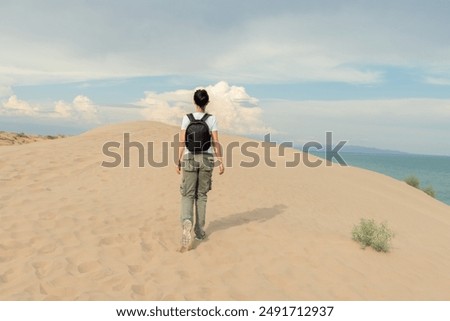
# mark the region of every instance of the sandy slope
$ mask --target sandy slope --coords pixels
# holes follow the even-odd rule
[[[179,177],[172,166],[163,168],[138,167],[135,147],[130,168],[102,168],[100,162],[112,160],[101,153],[103,143],[113,140],[123,142],[122,133],[131,132],[131,139],[142,142],[153,141],[158,149],[155,154],[160,156],[161,141],[171,141],[178,128],[152,122],[137,122],[103,127],[76,137],[0,148],[0,300],[84,300],[88,299],[115,300],[340,300],[450,300],[450,207],[397,180],[365,170],[339,166],[310,168],[303,165],[285,169],[284,161],[293,159],[292,150],[287,150],[285,157],[275,157],[277,168],[261,165],[255,168],[243,168],[238,166],[241,159],[246,160],[236,148],[233,154],[233,165],[222,177],[215,172],[208,205],[207,228],[209,239],[185,254],[177,253],[180,238],[179,213]],[[396,235],[391,253],[385,254],[368,249],[362,250],[351,238],[351,228],[363,217],[387,222]],[[243,138],[223,136],[225,146],[232,141],[246,142]],[[262,148],[250,148],[262,155]]]
[[[56,136],[46,135],[48,136],[36,135],[28,135],[28,134],[8,132],[0,131],[0,146],[15,145],[20,145],[39,141],[46,140],[51,140],[59,138],[63,138],[64,137],[60,135]]]

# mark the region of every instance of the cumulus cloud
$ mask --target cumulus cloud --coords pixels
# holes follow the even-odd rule
[[[58,117],[64,118],[68,118],[72,116],[72,109],[71,105],[63,101],[58,101],[55,103],[54,112],[52,116],[55,117],[60,118]]]
[[[98,109],[88,97],[80,95],[79,95],[74,99],[73,103],[73,107],[74,109],[82,119],[89,121],[96,121],[97,117]]]
[[[4,102],[3,103],[0,109],[0,112],[7,114],[16,115],[25,115],[30,116],[38,114],[40,108],[36,105],[32,105],[29,103],[25,101],[18,99],[16,95],[12,95],[14,96],[10,96],[8,100]]]
[[[12,95],[0,104],[0,114],[16,116],[27,116],[39,119],[46,118],[61,118],[74,121],[78,121],[95,123],[99,123],[98,114],[98,108],[88,97],[81,95],[76,96],[72,103],[68,103],[61,100],[51,105],[43,105],[31,103],[24,100],[19,99],[16,95]]]
[[[215,85],[209,86],[206,89],[210,95],[210,105],[207,107],[210,112],[218,116],[220,125],[226,132],[241,134],[263,134],[274,130],[265,125],[262,119],[262,110],[257,99],[247,94],[244,87],[230,86],[225,82],[221,81]]]
[[[258,100],[247,93],[244,87],[231,86],[227,83],[222,81],[214,85],[207,86],[206,89],[210,97],[210,102],[207,107],[207,111],[217,116],[219,125],[219,130],[231,133],[242,134],[259,134],[272,130],[262,122],[262,110],[258,105]],[[145,119],[159,121],[180,126],[183,115],[194,111],[193,98],[193,94],[194,90],[177,90],[177,91],[161,93],[147,92],[144,98],[139,101],[137,105],[147,107],[141,112]]]
[[[62,118],[71,118],[76,120],[80,120],[94,123],[98,122],[98,108],[88,97],[81,95],[77,95],[74,99],[72,103],[67,103],[63,101],[56,101],[53,112],[51,117]]]
[[[149,120],[158,121],[174,125],[179,124],[183,116],[192,109],[192,90],[177,90],[177,91],[161,93],[151,92],[146,92],[145,97],[138,102],[137,105],[147,107],[142,111],[142,115]]]

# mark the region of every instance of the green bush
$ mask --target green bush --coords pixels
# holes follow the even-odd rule
[[[428,187],[422,189],[425,193],[434,198],[435,198],[436,193],[433,187],[432,186],[428,186]]]
[[[420,188],[420,182],[418,178],[416,176],[412,175],[404,179],[405,182],[409,185],[421,190],[430,196],[434,198],[435,198],[436,193],[434,189],[431,185],[425,188]]]
[[[388,252],[390,248],[390,242],[394,235],[390,230],[384,222],[379,225],[377,225],[373,219],[368,220],[364,219],[361,219],[360,224],[353,227],[352,234],[352,239],[360,243],[362,248],[369,246],[378,251],[384,252]]]
[[[416,188],[419,188],[420,183],[418,178],[416,176],[412,175],[404,179],[404,180],[407,184]]]

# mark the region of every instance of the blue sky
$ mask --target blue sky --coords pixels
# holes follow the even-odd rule
[[[183,114],[192,109],[191,96],[194,88],[205,87],[211,91],[213,98],[210,108],[218,117],[221,131],[261,138],[269,130],[276,139],[302,144],[310,140],[324,141],[326,131],[333,131],[336,140],[348,140],[350,144],[428,154],[450,154],[450,1],[244,1],[87,1],[49,1],[5,0],[0,3],[1,20],[0,31],[0,129],[24,132],[74,134],[108,123],[146,119],[178,124]]]

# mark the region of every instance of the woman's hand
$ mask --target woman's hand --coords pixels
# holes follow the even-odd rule
[[[219,174],[222,175],[223,174],[225,169],[223,164],[222,161],[219,165]]]
[[[180,162],[179,160],[178,165],[174,166],[177,167],[175,169],[178,175],[179,174],[181,173],[181,160]]]

